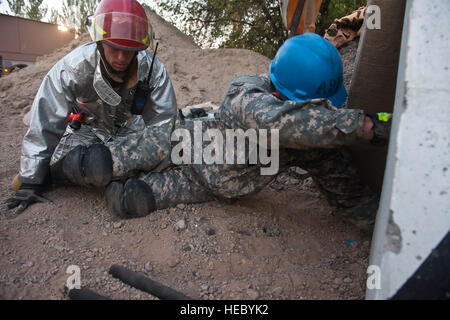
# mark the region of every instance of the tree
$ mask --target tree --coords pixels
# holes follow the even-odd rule
[[[158,0],[157,4],[162,10],[161,15],[169,15],[169,20],[190,36],[199,44],[204,47],[213,46],[250,49],[271,58],[287,37],[287,31],[283,28],[278,1],[274,0],[165,0]],[[366,4],[367,0],[323,0],[316,24],[316,33],[322,35],[335,19],[346,15]]]
[[[192,0],[186,1],[172,0],[166,1],[158,0],[157,3],[161,9],[171,14],[173,23],[180,26],[183,32],[193,37],[195,41],[204,47],[216,45],[220,47],[241,48],[251,49],[269,57],[273,57],[279,47],[286,38],[287,34],[283,27],[277,0]]]
[[[55,9],[51,9],[50,13],[50,17],[48,18],[48,22],[54,24],[58,24],[59,14],[59,12]]]
[[[25,9],[25,16],[30,19],[41,21],[43,19],[46,14],[48,10],[48,6],[42,6],[42,4],[43,0],[28,0],[28,4]]]
[[[59,23],[69,27],[75,29],[78,34],[81,34],[87,31],[86,27],[84,23],[86,17],[94,13],[100,0],[64,0],[63,5],[61,12],[51,11],[50,21],[54,23]]]
[[[7,0],[7,3],[9,8],[13,15],[23,17],[25,12],[24,13],[25,5],[25,1],[23,0]]]

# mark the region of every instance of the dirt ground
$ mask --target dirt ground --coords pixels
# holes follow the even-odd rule
[[[179,205],[175,208],[157,211],[146,217],[122,221],[111,215],[106,208],[103,189],[88,189],[73,187],[52,189],[45,195],[54,202],[34,204],[17,217],[8,212],[3,202],[14,193],[11,188],[12,178],[18,173],[22,139],[27,129],[23,122],[44,75],[58,59],[88,39],[84,37],[54,53],[42,58],[34,65],[0,79],[0,235],[0,299],[68,299],[64,286],[69,276],[66,270],[72,264],[81,268],[81,285],[114,299],[156,299],[150,295],[125,285],[107,273],[111,265],[118,264],[146,275],[195,299],[363,299],[365,294],[366,273],[370,246],[370,237],[331,213],[331,209],[308,175],[299,168],[293,168],[277,177],[273,183],[258,194],[238,201],[232,205],[215,202],[193,205]],[[200,50],[195,43],[151,12],[157,39],[160,43],[159,56],[166,66],[176,91],[179,108],[208,101],[220,104],[229,82],[235,75],[266,72],[270,60],[248,50],[228,49]],[[350,82],[357,41],[340,50],[343,57],[347,87]]]

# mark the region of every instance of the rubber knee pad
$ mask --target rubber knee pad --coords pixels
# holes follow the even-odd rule
[[[135,179],[130,179],[124,184],[120,182],[111,182],[106,190],[106,199],[109,210],[116,215],[126,219],[145,216],[156,210],[156,202],[151,188],[143,181]]]
[[[104,187],[108,185],[112,178],[112,157],[108,148],[102,144],[95,144],[88,147],[82,146],[78,146],[72,150],[62,159],[50,167],[51,172],[52,182],[60,185],[67,184],[71,184],[83,186],[89,186]]]
[[[86,152],[82,160],[82,175],[86,183],[93,186],[104,187],[108,185],[112,178],[113,167],[113,163],[111,154],[108,148],[102,144],[95,144],[87,148]]]

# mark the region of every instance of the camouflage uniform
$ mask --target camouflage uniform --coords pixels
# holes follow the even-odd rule
[[[336,48],[340,48],[345,44],[353,40],[361,35],[365,15],[366,7],[361,7],[350,14],[346,16],[339,19],[335,19],[333,23],[325,32],[324,38],[330,41]]]
[[[280,100],[272,94],[275,90],[267,75],[240,76],[233,80],[215,119],[202,118],[196,119],[185,119],[178,117],[174,123],[168,123],[159,127],[148,127],[142,132],[128,137],[123,142],[117,141],[109,146],[113,157],[115,179],[123,179],[134,176],[148,184],[153,191],[158,209],[174,206],[180,203],[193,203],[214,200],[234,200],[244,196],[258,192],[274,179],[277,175],[261,175],[261,163],[249,165],[247,153],[246,164],[197,164],[175,165],[171,162],[170,153],[175,144],[169,140],[174,129],[187,129],[193,137],[194,126],[197,121],[202,121],[203,133],[208,129],[218,129],[225,136],[225,129],[279,129],[279,173],[293,166],[298,166],[308,171],[328,200],[337,210],[353,220],[373,220],[377,205],[377,195],[359,184],[359,178],[352,166],[350,154],[341,146],[350,144],[362,138],[363,132],[364,114],[362,110],[346,109],[335,109],[325,98],[302,103]]]

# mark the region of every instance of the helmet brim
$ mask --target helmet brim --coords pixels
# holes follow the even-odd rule
[[[344,104],[346,102],[347,96],[347,91],[342,81],[341,85],[337,91],[333,96],[327,98],[331,102],[333,106],[337,108],[341,108]]]
[[[109,40],[105,40],[101,41],[103,42],[107,45],[116,49],[122,50],[125,51],[139,51],[144,50],[148,48],[148,46],[141,46],[143,45],[136,42],[120,39],[107,39]]]

